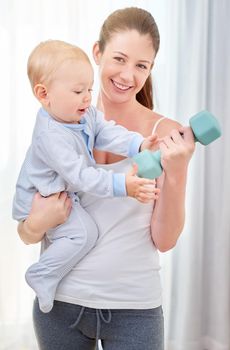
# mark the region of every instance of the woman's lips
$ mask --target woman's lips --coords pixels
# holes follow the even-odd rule
[[[122,91],[126,91],[130,89],[131,87],[132,89],[132,86],[128,86],[117,82],[112,79],[111,80],[112,82],[115,87]]]

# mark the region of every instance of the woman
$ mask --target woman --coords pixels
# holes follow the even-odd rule
[[[82,204],[97,223],[100,234],[96,247],[63,279],[58,288],[53,309],[50,313],[44,314],[39,311],[37,300],[34,305],[34,325],[40,349],[76,349],[85,350],[94,349],[97,339],[101,339],[103,349],[116,350],[163,350],[163,316],[161,304],[161,288],[159,274],[158,250],[162,252],[169,250],[175,245],[184,225],[185,213],[185,194],[188,164],[194,150],[194,140],[190,128],[183,128],[176,122],[162,117],[153,111],[151,79],[150,75],[159,46],[159,35],[157,26],[151,14],[142,9],[128,8],[116,11],[107,18],[102,27],[99,40],[93,47],[94,58],[99,70],[101,84],[97,107],[104,112],[106,120],[112,119],[129,130],[136,131],[146,136],[153,132],[157,133],[162,156],[161,162],[165,173],[157,181],[157,186],[161,188],[161,194],[157,202],[143,205],[130,198],[101,199],[88,195],[82,194],[81,199]],[[36,194],[30,215],[27,220],[19,225],[19,233],[24,243],[34,243],[42,240],[47,229],[65,221],[68,216],[71,204],[65,193],[61,193],[45,199]],[[131,165],[130,160],[106,153],[95,151],[95,157],[98,164],[116,172],[127,171]],[[48,244],[43,239],[43,245]]]

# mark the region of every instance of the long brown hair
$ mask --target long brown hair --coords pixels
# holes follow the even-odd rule
[[[134,30],[138,31],[140,35],[149,35],[152,40],[152,44],[156,55],[159,48],[160,40],[159,31],[154,19],[151,14],[147,11],[143,9],[135,7],[130,7],[128,8],[120,9],[116,11],[109,15],[103,24],[100,32],[99,41],[99,48],[102,54],[104,50],[107,43],[111,38],[113,34],[128,30]],[[152,80],[150,75],[146,81],[143,87],[136,96],[137,101],[149,109],[153,109],[153,97]]]

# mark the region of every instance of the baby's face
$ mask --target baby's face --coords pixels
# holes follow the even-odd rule
[[[53,79],[48,89],[48,94],[47,96],[49,101],[48,110],[51,115],[58,121],[66,123],[78,123],[90,105],[91,101],[91,94],[93,82],[93,69],[90,63],[85,60],[80,61],[74,60],[68,60],[61,65],[56,71]]]

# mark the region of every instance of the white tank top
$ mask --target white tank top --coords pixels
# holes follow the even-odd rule
[[[93,218],[97,224],[99,229],[99,238],[95,246],[76,266],[61,282],[58,287],[55,299],[61,301],[77,304],[88,307],[102,309],[143,309],[154,308],[160,305],[162,296],[159,272],[159,258],[157,250],[152,241],[150,231],[150,224],[154,203],[142,204],[130,197],[100,198],[84,193],[81,197],[81,202],[83,206]],[[111,169],[115,172],[127,172],[131,167],[131,159],[126,159],[113,164],[97,165],[109,170]],[[155,132],[157,126],[163,118],[156,123],[153,132]]]

